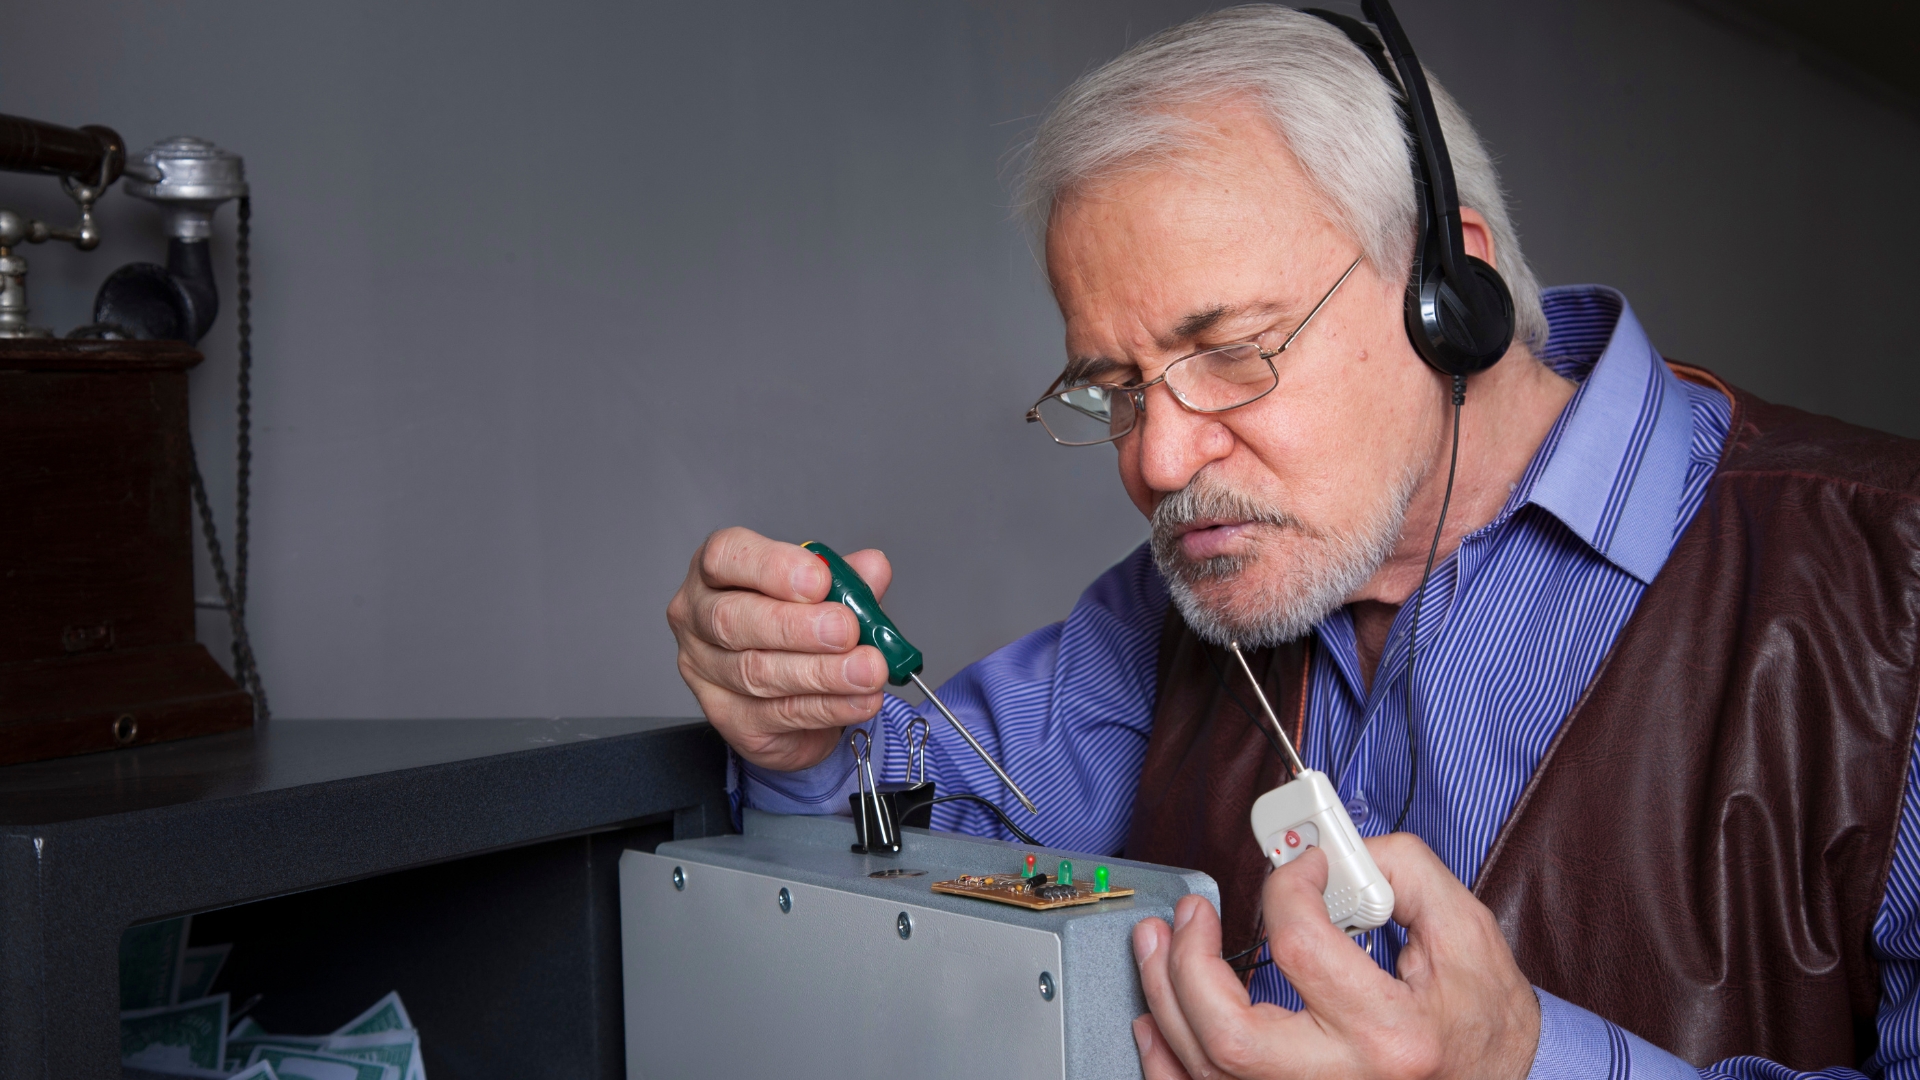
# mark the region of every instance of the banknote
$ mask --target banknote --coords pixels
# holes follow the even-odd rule
[[[263,1031],[255,1031],[240,1037],[229,1035],[225,1051],[227,1067],[236,1070],[249,1063],[256,1048],[269,1045],[302,1050],[320,1050],[327,1040],[328,1036],[291,1036],[267,1034]]]
[[[190,916],[131,927],[122,933],[120,943],[120,1008],[124,1011],[141,1010],[166,1006],[176,1002],[175,993],[181,961],[190,927]]]
[[[269,1062],[261,1061],[231,1076],[228,1080],[280,1080]]]
[[[189,947],[182,950],[173,998],[175,1002],[194,1000],[206,997],[232,949],[231,943],[199,947]]]
[[[226,994],[177,1004],[122,1012],[120,1019],[123,1064],[167,1073],[183,1069],[222,1070],[226,1062],[225,1048],[229,1002]]]
[[[398,1069],[389,1064],[338,1055],[321,1051],[266,1045],[255,1048],[250,1064],[269,1063],[281,1080],[404,1080]]]
[[[364,1012],[338,1029],[333,1033],[340,1036],[369,1034],[391,1030],[409,1030],[414,1026],[397,992],[393,990]]]
[[[250,1016],[244,1016],[235,1022],[229,1033],[229,1040],[244,1038],[257,1033],[264,1034],[265,1030]]]
[[[363,1035],[342,1035],[328,1038],[323,1048],[330,1053],[393,1065],[399,1072],[402,1080],[425,1080],[424,1068],[420,1058],[420,1045],[417,1031],[408,1029],[380,1032]]]

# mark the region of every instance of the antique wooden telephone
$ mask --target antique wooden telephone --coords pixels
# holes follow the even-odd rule
[[[242,159],[200,139],[169,138],[130,160],[119,135],[99,125],[75,129],[0,115],[0,170],[53,175],[78,207],[78,223],[64,228],[0,208],[0,502],[13,522],[0,537],[0,697],[0,765],[247,727],[268,712],[244,621],[250,450],[249,202]],[[193,346],[212,325],[219,305],[208,245],[216,209],[238,199],[239,448],[234,573],[229,576],[187,425],[187,371],[202,359]],[[100,241],[94,205],[118,180],[128,195],[155,203],[168,213],[168,264],[132,263],[109,274],[96,295],[92,322],[59,339],[30,321],[23,245],[60,241],[91,251]],[[190,502],[196,504],[233,636],[233,678],[195,640]]]

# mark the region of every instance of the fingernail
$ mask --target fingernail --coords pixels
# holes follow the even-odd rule
[[[851,635],[847,620],[839,611],[824,611],[816,618],[816,633],[819,641],[824,647],[839,649],[851,644]]]
[[[1131,1026],[1139,1053],[1144,1056],[1150,1052],[1153,1044],[1152,1032],[1149,1025],[1143,1022],[1145,1017],[1135,1019]]]
[[[1179,930],[1191,919],[1195,906],[1191,904],[1181,904],[1176,906],[1174,921],[1173,925],[1175,930]]]
[[[1154,935],[1138,930],[1133,936],[1134,951],[1137,965],[1144,965],[1157,949],[1157,939]]]
[[[803,564],[795,568],[791,576],[791,584],[794,591],[797,595],[810,597],[816,592],[815,584],[822,569],[815,566]]]
[[[876,686],[881,679],[872,657],[867,652],[863,651],[848,657],[844,662],[843,673],[848,682],[856,686]]]

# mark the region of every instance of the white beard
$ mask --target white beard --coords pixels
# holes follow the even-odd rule
[[[1349,533],[1332,534],[1312,529],[1280,507],[1262,504],[1213,480],[1204,469],[1184,489],[1166,497],[1152,514],[1152,550],[1156,563],[1184,620],[1202,639],[1222,646],[1233,641],[1254,649],[1302,638],[1371,579],[1391,554],[1400,535],[1421,471],[1410,466],[1398,482],[1383,492],[1360,525]],[[1262,556],[1257,552],[1192,561],[1182,553],[1176,529],[1202,518],[1245,521],[1291,530],[1308,542],[1275,588],[1260,590],[1234,588],[1232,580]],[[1224,601],[1211,605],[1199,596],[1200,585],[1226,583]]]

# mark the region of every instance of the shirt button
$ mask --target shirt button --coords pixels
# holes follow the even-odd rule
[[[1366,821],[1369,815],[1368,805],[1363,798],[1356,796],[1346,802],[1345,806],[1352,821],[1357,825]]]

